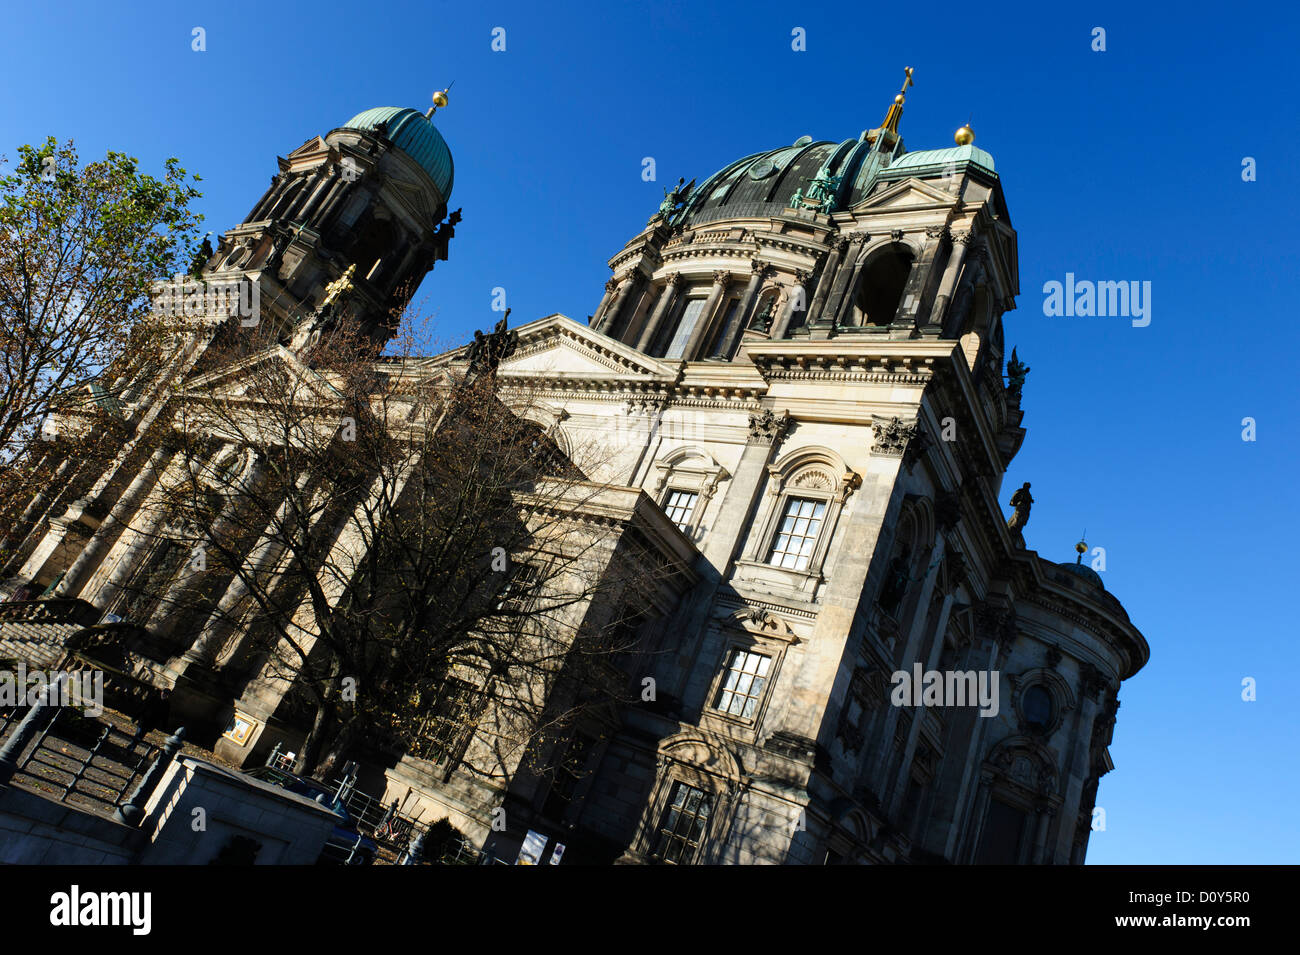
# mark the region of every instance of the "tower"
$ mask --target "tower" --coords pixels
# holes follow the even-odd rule
[[[351,300],[360,320],[379,340],[391,333],[389,316],[406,304],[427,271],[444,258],[460,212],[447,213],[455,172],[450,150],[432,120],[433,108],[423,115],[411,108],[381,107],[363,111],[324,136],[315,136],[280,160],[268,189],[242,223],[224,234],[214,255],[207,261],[203,275],[219,281],[253,279],[259,284],[264,319],[289,326],[324,301],[326,287],[353,267]]]

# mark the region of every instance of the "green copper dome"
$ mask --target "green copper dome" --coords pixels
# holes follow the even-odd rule
[[[993,157],[986,151],[970,144],[938,149],[909,152],[892,162],[889,168],[891,172],[903,168],[944,167],[950,164],[954,165],[971,163],[982,167],[991,172],[996,172]]]
[[[444,202],[449,201],[454,177],[453,159],[446,142],[431,121],[414,108],[380,107],[363,111],[344,124],[343,128],[376,132],[382,123],[386,125],[383,135],[420,165],[429,175],[438,189]]]

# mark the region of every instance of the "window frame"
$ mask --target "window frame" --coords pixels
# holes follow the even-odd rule
[[[660,863],[671,865],[690,865],[701,864],[711,841],[712,831],[719,813],[719,793],[694,781],[687,781],[674,775],[667,781],[666,792],[658,811],[652,833],[651,852]],[[689,790],[700,795],[703,800],[708,800],[708,814],[704,817],[698,838],[692,847],[689,858],[672,860],[665,858],[663,848],[668,840],[681,839],[678,835],[665,829],[669,814],[673,811],[676,794],[682,790]],[[692,813],[697,820],[698,813]],[[689,840],[681,840],[689,845]]]
[[[830,502],[822,497],[791,493],[784,496],[770,540],[761,553],[765,564],[784,570],[806,572],[813,562],[816,551],[820,543]],[[792,521],[796,523],[801,520],[808,520],[810,528],[815,521],[817,529],[811,534],[797,532],[793,526],[787,532],[786,524]],[[797,538],[802,543],[813,542],[806,556],[802,545],[796,550],[789,549],[789,544]],[[786,547],[778,551],[778,543],[783,536],[787,539]],[[808,514],[801,513],[805,505],[812,505],[812,512]],[[791,557],[796,561],[795,567],[785,563]],[[798,566],[798,561],[803,561],[803,566]],[[779,552],[780,563],[776,559]]]
[[[707,709],[715,717],[747,726],[756,725],[764,712],[776,674],[777,655],[761,644],[742,642],[733,640],[726,643],[717,671],[710,687],[710,695],[706,702]],[[732,662],[740,653],[767,661],[766,672],[752,675],[764,680],[759,694],[739,693],[727,687],[728,676],[735,670]],[[736,714],[720,707],[719,703],[724,693],[729,693],[754,702],[752,715]]]
[[[662,358],[669,361],[677,361],[684,360],[686,348],[704,316],[708,300],[707,294],[699,294],[696,288],[691,288],[683,295],[681,308],[675,310],[675,318],[670,327],[670,331],[664,344]],[[692,304],[698,302],[700,307],[693,323],[687,331],[681,342],[682,354],[675,356],[670,355],[673,344],[677,341],[688,311]]]
[[[705,449],[692,445],[674,448],[653,464],[657,475],[652,490],[662,510],[667,514],[667,504],[673,491],[695,492],[697,500],[687,529],[682,529],[683,534],[694,543],[701,537],[704,519],[722,482],[730,477],[729,472]]]
[[[661,496],[661,507],[670,521],[688,537],[693,539],[703,498],[702,488],[690,488],[678,485],[670,485],[663,492]],[[679,522],[674,519],[671,512],[673,494],[691,495],[692,499],[685,521]]]
[[[824,448],[802,448],[788,454],[781,462],[767,466],[769,475],[762,519],[753,524],[741,559],[736,560],[737,567],[743,571],[739,578],[742,583],[748,580],[761,581],[765,588],[777,588],[786,596],[812,601],[825,581],[825,572],[839,528],[839,520],[849,496],[861,483],[860,475],[848,468],[834,452]],[[825,508],[819,533],[807,566],[801,570],[767,563],[777,537],[790,497],[824,502]]]

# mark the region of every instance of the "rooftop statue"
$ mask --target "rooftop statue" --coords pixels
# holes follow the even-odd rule
[[[1020,396],[1028,373],[1031,369],[1018,359],[1015,348],[1013,347],[1012,355],[1006,366],[1006,376],[1008,380],[1007,392],[1016,397]]]
[[[514,353],[518,345],[518,331],[507,329],[507,322],[511,309],[507,308],[501,319],[490,334],[485,335],[477,329],[474,333],[474,341],[470,344],[465,356],[469,362],[471,375],[485,371],[494,372],[500,363]]]
[[[1030,482],[1025,482],[1022,487],[1015,492],[1010,499],[1010,503],[1014,509],[1013,515],[1007,522],[1007,528],[1015,534],[1021,534],[1028,521],[1033,499],[1030,493]]]
[[[666,219],[672,216],[677,209],[683,204],[690,194],[696,181],[692,180],[690,184],[686,184],[684,177],[680,177],[676,187],[670,192],[665,188],[665,197],[659,208],[658,216]]]

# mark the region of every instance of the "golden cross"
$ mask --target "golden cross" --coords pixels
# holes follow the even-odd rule
[[[900,90],[900,95],[905,94],[908,87],[915,85],[912,78],[913,74],[913,68],[909,67],[905,67],[905,81],[902,88]]]

